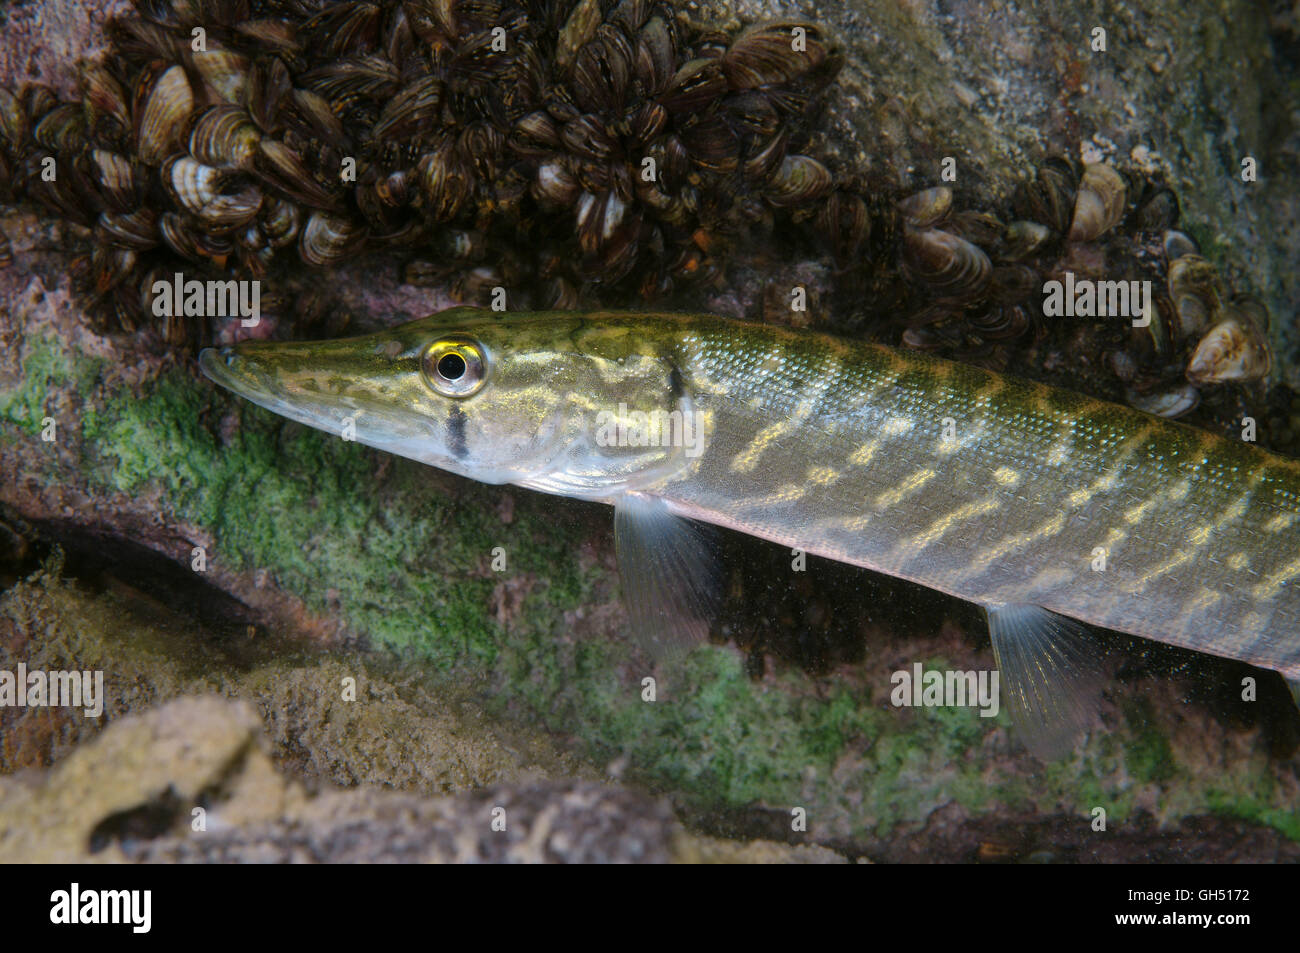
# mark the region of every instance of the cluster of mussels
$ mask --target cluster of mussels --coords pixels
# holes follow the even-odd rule
[[[970,361],[1005,366],[1013,343],[1078,355],[1098,366],[1133,406],[1162,416],[1181,416],[1197,406],[1203,389],[1213,384],[1258,382],[1269,374],[1268,309],[1258,298],[1230,292],[1216,268],[1202,256],[1195,240],[1177,227],[1181,210],[1175,193],[1155,180],[1102,163],[1082,165],[1054,156],[1017,189],[1010,222],[983,211],[954,211],[952,190],[941,185],[909,196],[896,203],[902,222],[902,263],[921,299],[914,299],[902,338],[908,346],[957,354]],[[1071,310],[1047,315],[1045,287],[1058,281],[1061,303]],[[1075,320],[1071,289],[1090,285],[1084,320]],[[1057,368],[1065,378],[1079,374],[1079,359]],[[1121,300],[1127,313],[1106,312]],[[1049,358],[1042,369],[1054,370]]]
[[[110,21],[111,55],[80,66],[81,100],[64,103],[40,83],[0,93],[0,186],[93,231],[81,278],[106,326],[130,330],[149,322],[154,284],[177,270],[224,277],[276,277],[262,310],[293,312],[292,265],[329,268],[368,249],[399,251],[406,282],[452,286],[463,300],[485,303],[502,287],[512,309],[684,301],[683,295],[721,282],[733,249],[802,237],[833,261],[838,309],[921,348],[1001,369],[1012,363],[1069,378],[1083,364],[1106,375],[1087,382],[1152,412],[1176,416],[1193,408],[1208,385],[1257,381],[1268,374],[1267,311],[1256,299],[1232,294],[1179,225],[1175,193],[1137,171],[1051,158],[1022,184],[1008,211],[958,210],[946,185],[901,197],[885,174],[871,183],[809,155],[808,132],[842,59],[818,26],[795,22],[761,23],[729,36],[697,25],[663,0],[138,0],[135,14]],[[1045,284],[1070,280],[1149,282],[1154,291],[1141,321],[1054,319],[1043,312]],[[189,316],[171,315],[163,328],[169,342],[208,339],[219,331]]]
[[[569,307],[596,302],[611,289],[652,299],[714,276],[731,237],[770,224],[776,211],[823,198],[832,190],[832,174],[822,163],[799,153],[801,123],[838,70],[840,61],[814,25],[765,23],[731,37],[696,28],[659,0],[138,0],[136,15],[110,21],[112,56],[80,66],[81,101],[61,104],[42,84],[0,93],[0,181],[93,231],[88,280],[110,325],[133,329],[148,312],[154,276],[169,275],[177,258],[206,273],[261,278],[287,258],[327,268],[370,248],[398,248],[406,254],[405,278],[415,284],[456,280],[468,301],[505,287],[513,307]],[[178,319],[170,337],[180,341],[196,330]]]

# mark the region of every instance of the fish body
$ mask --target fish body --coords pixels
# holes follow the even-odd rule
[[[371,336],[334,342],[245,345],[203,352],[201,365],[214,380],[279,413],[337,433],[350,419],[357,440],[486,482],[506,483],[615,505],[619,555],[631,608],[650,630],[695,631],[710,607],[708,549],[688,527],[697,522],[720,525],[825,557],[912,580],[987,607],[1000,666],[1025,668],[1014,682],[1023,709],[1057,705],[1045,678],[1086,668],[1074,620],[1245,662],[1300,680],[1300,463],[1258,448],[1075,393],[872,343],[703,315],[557,312],[504,316],[473,309],[455,309]],[[469,394],[448,391],[462,365],[475,377]]]
[[[713,439],[696,463],[646,491],[662,495],[679,512],[824,556],[912,580],[979,604],[1031,603],[1095,625],[1300,676],[1300,464],[1258,448],[1108,402],[923,355],[774,328],[745,326],[745,346],[735,347],[736,327],[708,323],[683,335],[679,357],[698,406],[714,414]]]

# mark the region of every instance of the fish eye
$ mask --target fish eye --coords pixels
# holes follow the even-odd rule
[[[465,398],[471,396],[481,388],[485,380],[486,364],[484,352],[478,343],[466,337],[452,336],[435,341],[425,352],[422,361],[423,374],[428,385],[441,395],[454,398]]]
[[[448,352],[439,359],[437,365],[437,373],[442,379],[453,381],[461,379],[467,371],[467,365],[463,357],[455,352]]]

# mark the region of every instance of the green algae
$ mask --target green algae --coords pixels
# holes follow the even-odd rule
[[[1177,774],[1172,748],[1167,737],[1153,725],[1151,706],[1143,698],[1128,704],[1126,713],[1127,721],[1131,728],[1132,737],[1127,746],[1126,761],[1134,776],[1144,781],[1155,782],[1167,782]]]
[[[1292,807],[1280,807],[1272,800],[1267,800],[1253,794],[1230,794],[1211,791],[1208,796],[1208,804],[1214,812],[1275,828],[1292,840],[1300,842],[1300,813]]]
[[[40,434],[45,416],[55,416],[59,410],[55,405],[68,387],[77,394],[88,394],[101,373],[102,362],[68,349],[52,337],[29,342],[29,350],[22,364],[22,375],[16,388],[0,389],[0,420],[32,435]]]
[[[508,524],[496,512],[504,491],[441,478],[417,464],[393,459],[380,479],[376,453],[239,403],[172,370],[137,392],[102,386],[97,362],[51,341],[34,343],[28,374],[17,389],[0,393],[1,429],[31,434],[51,388],[65,387],[86,402],[79,419],[83,471],[107,488],[130,494],[157,493],[171,517],[202,527],[215,541],[210,558],[240,571],[262,570],[314,612],[332,615],[431,678],[449,677],[473,689],[500,724],[545,728],[573,739],[577,751],[594,764],[625,758],[631,777],[700,806],[806,808],[815,838],[869,838],[923,825],[937,809],[1078,815],[1084,824],[1093,806],[1105,807],[1112,829],[1164,796],[1171,819],[1210,810],[1267,824],[1294,838],[1300,833],[1284,787],[1273,782],[1268,759],[1253,757],[1241,765],[1230,788],[1179,762],[1148,707],[1133,707],[1113,733],[1096,733],[1076,756],[1030,773],[1008,757],[990,765],[989,752],[1006,751],[1006,715],[984,720],[975,709],[897,709],[875,702],[850,672],[820,679],[790,670],[758,683],[747,675],[740,655],[727,647],[702,646],[677,669],[658,673],[658,701],[642,701],[642,679],[651,673],[606,626],[582,621],[583,613],[612,597],[610,573],[578,559],[594,521],[581,505],[520,493]],[[320,771],[342,784],[395,776],[392,756],[379,771],[360,755],[343,767],[327,759]],[[490,609],[501,586],[523,582],[517,606],[501,620]],[[488,567],[497,545],[507,552],[508,572],[496,574]],[[343,708],[317,711],[323,725],[337,723]],[[357,740],[394,737],[390,730],[361,732]],[[927,668],[948,668],[953,660],[930,658]],[[316,739],[337,751],[342,735]],[[399,718],[398,734],[420,726]],[[324,690],[314,681],[297,696]],[[233,413],[238,426],[221,425]]]

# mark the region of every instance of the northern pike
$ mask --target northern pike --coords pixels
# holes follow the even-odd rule
[[[201,368],[214,381],[275,413],[329,432],[350,431],[359,442],[486,483],[514,485],[614,505],[616,551],[633,630],[659,654],[706,633],[718,576],[703,524],[716,524],[799,550],[906,579],[984,606],[1011,715],[1030,750],[1046,758],[1073,740],[1088,717],[1084,686],[1100,677],[1085,623],[1278,671],[1294,686],[1300,678],[1300,463],[1233,440],[1076,393],[882,345],[704,315],[551,312],[512,314],[457,308],[371,335],[325,342],[245,343],[201,352]]]

